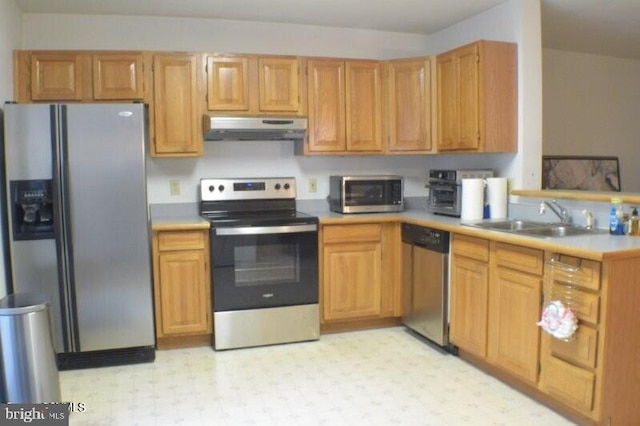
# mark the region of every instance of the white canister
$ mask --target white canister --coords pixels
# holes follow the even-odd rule
[[[491,178],[486,178],[487,186],[487,201],[489,206],[491,219],[503,219],[507,217],[508,194],[507,193],[507,177],[493,177]]]
[[[484,199],[484,195],[485,179],[474,178],[472,179],[462,179],[461,215],[461,220],[466,221],[481,220],[483,219]]]

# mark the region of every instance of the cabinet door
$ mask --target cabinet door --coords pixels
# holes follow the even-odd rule
[[[451,302],[450,337],[451,341],[461,348],[482,357],[486,357],[487,345],[487,329],[488,289],[489,281],[488,264],[471,259],[454,255],[453,261],[451,265]]]
[[[297,113],[300,108],[299,79],[299,69],[298,60],[294,58],[261,58],[258,60],[259,82],[259,107],[260,111],[271,112],[288,112]]]
[[[447,150],[454,149],[457,143],[458,137],[458,113],[456,77],[456,67],[455,56],[452,54],[437,56],[437,78],[438,114],[438,150]]]
[[[93,81],[94,99],[99,100],[134,100],[143,98],[143,88],[142,67],[143,62],[142,55],[130,54],[97,54],[93,56]]]
[[[308,65],[308,148],[309,152],[338,152],[345,151],[346,147],[345,122],[345,84],[344,79],[345,75],[344,62],[327,60],[309,60]]]
[[[457,89],[457,140],[455,145],[455,149],[471,150],[477,150],[479,147],[480,128],[479,130],[479,87],[478,48],[475,44],[460,50],[456,53],[456,65],[457,69],[455,81]]]
[[[379,62],[349,61],[346,65],[346,93],[345,103],[346,113],[346,131],[347,151],[366,151],[381,152],[383,148],[382,133],[382,91],[381,68]]]
[[[381,243],[366,243],[346,244],[328,244],[323,247],[323,321],[350,319],[362,317],[378,316],[381,311]]]
[[[202,154],[203,144],[203,137],[200,125],[200,113],[197,101],[197,60],[195,56],[186,54],[166,55],[154,55],[154,101],[155,123],[155,144],[151,155],[160,156],[196,156]]]
[[[540,333],[539,328],[536,324],[540,317],[540,302],[542,283],[542,277],[530,275],[506,268],[496,267],[492,275],[490,287],[488,358],[491,362],[532,383],[537,383],[538,372]]]
[[[431,134],[431,72],[429,60],[416,60],[414,61],[391,61],[389,65],[388,82],[389,152],[430,151],[432,147]]]
[[[205,262],[205,251],[201,250],[194,251],[182,251],[159,253],[160,290],[162,331],[164,336],[194,333],[205,333],[209,331],[208,294],[206,290],[207,284]]]
[[[208,97],[208,109],[214,111],[249,111],[249,60],[245,57],[210,57],[207,58],[208,85],[207,89]]]
[[[31,55],[31,100],[54,101],[64,101],[69,100],[78,101],[82,99],[83,84],[83,63],[82,56],[78,54],[57,54],[35,53]]]

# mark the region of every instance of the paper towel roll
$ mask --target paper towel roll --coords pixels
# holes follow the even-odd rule
[[[490,219],[503,219],[507,217],[507,178],[503,177],[486,178],[487,186],[487,199],[490,210]]]
[[[485,183],[483,179],[462,179],[462,188],[461,211],[461,220],[483,220],[484,195],[484,187]]]

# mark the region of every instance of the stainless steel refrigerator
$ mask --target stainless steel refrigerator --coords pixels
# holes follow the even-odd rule
[[[153,360],[155,340],[153,315],[149,225],[146,196],[145,143],[147,136],[146,112],[144,104],[102,104],[30,105],[6,104],[4,108],[4,138],[6,198],[6,243],[11,257],[6,269],[11,292],[35,292],[47,294],[52,303],[54,341],[60,369],[148,361]]]

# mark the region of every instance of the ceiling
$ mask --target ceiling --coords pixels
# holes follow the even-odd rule
[[[358,28],[408,33],[431,34],[497,5],[506,0],[457,0],[453,1],[431,0],[207,0],[15,0],[22,10],[29,13],[99,14],[189,17],[289,23],[337,27]],[[640,0],[541,0],[542,8],[542,47],[640,59]]]

